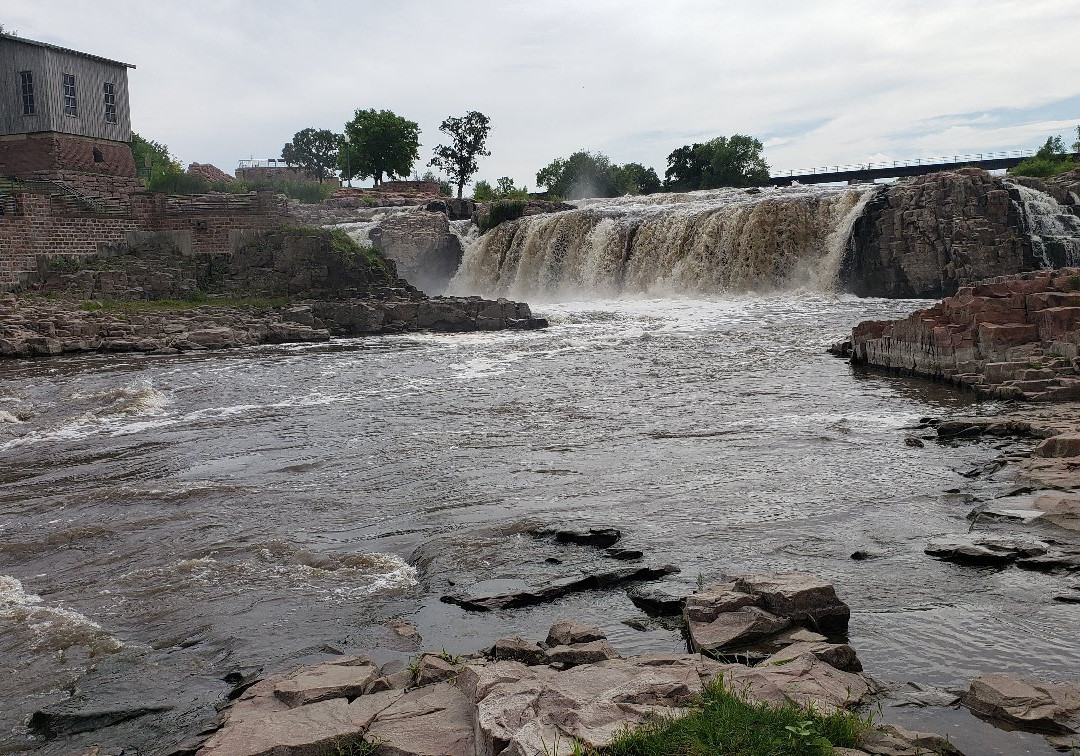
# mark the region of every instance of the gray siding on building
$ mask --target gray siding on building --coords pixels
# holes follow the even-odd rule
[[[128,142],[131,136],[127,65],[4,36],[0,36],[0,130],[0,134],[15,134],[51,131],[113,141]],[[35,114],[30,116],[23,115],[20,71],[32,71],[34,84]],[[77,116],[64,114],[63,87],[63,74],[75,75]],[[104,85],[107,81],[114,85],[117,123],[109,123],[105,118]]]

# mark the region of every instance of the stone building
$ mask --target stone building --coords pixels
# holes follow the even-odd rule
[[[26,179],[47,179],[75,185],[87,184],[92,189],[103,182],[85,181],[94,176],[135,180],[135,168],[130,147],[131,131],[127,70],[135,66],[82,52],[6,34],[0,35],[0,175]]]

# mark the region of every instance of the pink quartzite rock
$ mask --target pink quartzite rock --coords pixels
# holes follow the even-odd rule
[[[1004,674],[996,674],[975,678],[961,700],[972,711],[983,716],[1004,721],[1023,729],[1056,734],[1070,734],[1080,732],[1080,688],[1075,685],[1053,684],[1015,678]]]

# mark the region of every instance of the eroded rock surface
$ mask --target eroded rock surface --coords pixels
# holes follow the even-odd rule
[[[866,321],[855,327],[851,340],[851,362],[949,381],[991,398],[1052,401],[1080,400],[1080,268],[1064,268],[992,279],[958,289],[957,293],[928,309],[917,311],[904,319],[892,321]],[[1044,456],[1074,456],[1080,453],[1079,440],[1060,440],[1047,445]]]
[[[1002,674],[996,674],[976,678],[962,697],[962,702],[972,711],[982,716],[1006,722],[1022,729],[1053,734],[1074,734],[1080,732],[1080,686],[1074,685],[1045,683],[1034,680],[1022,679]]]

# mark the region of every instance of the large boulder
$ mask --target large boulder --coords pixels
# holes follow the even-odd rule
[[[1022,729],[1053,734],[1072,734],[1080,732],[1080,686],[1074,685],[1045,683],[1033,680],[1020,679],[1004,674],[995,674],[979,677],[972,681],[968,690],[962,697],[962,702],[973,712],[981,716],[1002,721]]]
[[[849,607],[837,597],[834,587],[829,583],[816,577],[800,573],[787,572],[745,576],[737,579],[735,585],[736,590],[760,597],[764,607],[775,614],[789,618],[795,623],[823,630],[845,630],[851,614]]]
[[[416,287],[430,294],[442,294],[457,270],[463,255],[463,250],[459,237],[451,231],[447,214],[418,209],[413,211],[392,214],[381,220],[378,226],[370,232],[370,239],[381,253],[395,262],[398,273]]]

